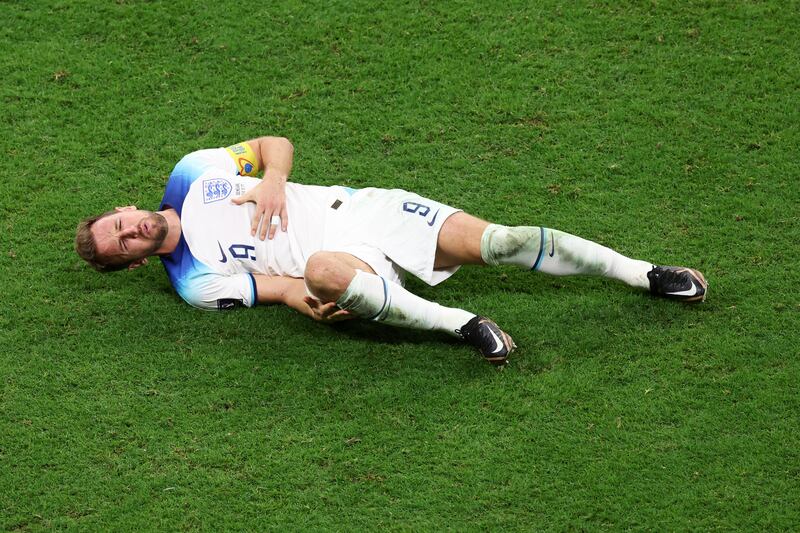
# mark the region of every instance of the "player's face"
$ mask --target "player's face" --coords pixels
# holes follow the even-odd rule
[[[161,214],[129,207],[127,208],[118,208],[116,213],[99,219],[93,224],[92,229],[98,255],[114,264],[129,262],[138,260],[154,254],[161,246],[168,232],[168,223]]]

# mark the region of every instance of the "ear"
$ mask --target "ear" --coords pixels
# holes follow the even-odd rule
[[[148,260],[147,257],[135,260],[129,264],[128,269],[129,271],[148,264]]]
[[[137,207],[132,205],[127,205],[129,206],[119,207],[115,207],[115,211],[117,212],[121,212],[135,210],[137,209]]]

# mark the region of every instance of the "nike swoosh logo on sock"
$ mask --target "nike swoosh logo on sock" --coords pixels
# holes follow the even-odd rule
[[[433,226],[440,210],[437,210],[433,217],[428,223],[429,226]]]
[[[551,251],[549,252],[549,256],[552,257],[553,257],[555,252],[554,247],[554,237],[552,232],[550,233],[551,245]]]

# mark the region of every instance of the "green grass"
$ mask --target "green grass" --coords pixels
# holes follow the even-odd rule
[[[3,309],[0,319],[0,528],[11,530],[79,529],[100,530],[489,530],[796,530],[800,522],[800,271],[800,5],[796,2],[388,2],[233,3],[116,1],[0,2],[0,173],[0,261]],[[605,280],[552,278],[509,269],[466,268],[440,288],[409,284],[422,296],[490,315],[514,336],[520,348],[505,371],[496,371],[464,346],[436,335],[351,323],[328,328],[278,306],[218,315],[192,310],[174,295],[158,262],[135,273],[100,276],[87,269],[71,250],[76,221],[117,204],[156,208],[166,177],[179,157],[195,149],[225,145],[263,134],[286,135],[297,147],[293,180],[306,183],[407,188],[501,223],[543,225],[569,231],[654,262],[697,266],[711,282],[709,301],[693,308],[653,299]]]

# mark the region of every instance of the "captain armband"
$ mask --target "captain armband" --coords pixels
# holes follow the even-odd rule
[[[257,177],[260,170],[258,163],[258,157],[250,144],[246,142],[242,142],[225,148],[236,164],[239,175]]]

